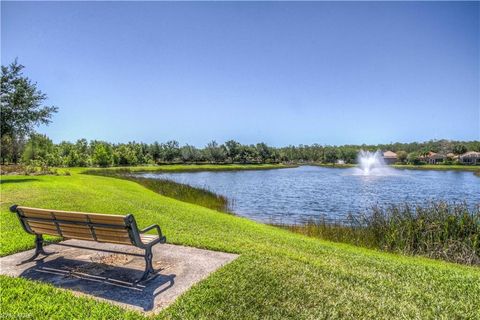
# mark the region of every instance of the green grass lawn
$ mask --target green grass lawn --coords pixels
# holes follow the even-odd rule
[[[480,268],[464,266],[421,258],[406,257],[307,237],[277,228],[162,196],[134,182],[107,177],[79,174],[80,168],[68,176],[3,176],[2,181],[0,254],[4,256],[33,247],[33,237],[25,233],[14,215],[7,210],[13,204],[65,210],[123,214],[134,213],[140,227],[159,222],[169,242],[214,250],[239,253],[240,257],[195,286],[172,305],[155,317],[182,319],[263,319],[268,318],[323,319],[422,318],[467,319],[480,318]],[[96,318],[109,319],[142,318],[140,314],[126,311],[119,307],[76,296],[69,292],[44,284],[23,279],[1,278],[1,315],[30,314],[34,319],[49,318],[63,319]]]

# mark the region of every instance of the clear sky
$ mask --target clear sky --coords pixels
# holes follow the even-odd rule
[[[49,97],[48,103],[60,107],[51,126],[38,128],[56,142],[81,138],[106,140],[111,142],[175,140],[201,146],[213,139],[222,142],[230,138],[245,143],[265,142],[277,146],[292,144],[327,144],[407,142],[441,138],[471,140],[480,140],[480,23],[480,2],[322,2],[9,2],[1,1],[1,62],[6,65],[16,57],[26,66],[26,72]]]

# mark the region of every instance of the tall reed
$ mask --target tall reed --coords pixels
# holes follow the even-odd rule
[[[416,255],[420,255],[443,260],[467,264],[480,265],[480,206],[471,209],[465,204],[451,204],[443,202],[429,204],[425,206],[395,205],[384,208],[374,207],[366,213],[359,215],[350,215],[347,223],[331,222],[324,220],[315,221],[311,220],[303,224],[281,226],[292,231],[329,240],[349,243],[394,252]]]

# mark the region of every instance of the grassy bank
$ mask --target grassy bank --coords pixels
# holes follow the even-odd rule
[[[478,299],[480,295],[480,268],[465,266],[422,258],[408,257],[308,237],[160,195],[132,181],[81,174],[72,171],[70,176],[3,176],[2,186],[0,254],[7,255],[33,247],[33,237],[23,232],[15,216],[7,208],[14,203],[36,207],[106,213],[134,213],[140,226],[159,223],[171,243],[238,253],[240,257],[196,285],[172,305],[154,317],[172,319],[266,319],[290,318],[299,319],[349,319],[442,318],[469,319],[480,318]],[[141,319],[143,316],[106,303],[93,301],[42,283],[0,276],[2,314],[27,314],[36,319],[48,318],[53,319]]]
[[[434,203],[427,206],[412,207],[407,205],[393,206],[385,208],[375,208],[363,215],[350,218],[348,224],[333,223],[324,221],[312,221],[299,225],[285,225],[280,227],[299,233],[332,241],[338,241],[393,252],[412,255],[421,255],[437,259],[467,264],[480,265],[480,208],[471,209],[462,204]]]

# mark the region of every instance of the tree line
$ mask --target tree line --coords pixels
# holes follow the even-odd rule
[[[350,164],[356,163],[358,151],[362,149],[371,151],[382,150],[390,150],[396,152],[400,163],[410,163],[419,164],[418,159],[429,152],[461,154],[467,151],[480,151],[480,141],[460,141],[436,140],[420,143],[400,143],[373,145],[351,145],[333,146],[316,144],[281,147],[273,147],[263,143],[246,145],[233,140],[220,144],[213,140],[201,149],[189,144],[180,145],[178,141],[156,142],[149,144],[139,142],[117,143],[111,143],[103,141],[80,139],[73,143],[65,141],[55,144],[45,135],[33,133],[23,146],[20,162],[26,164],[36,163],[48,166],[83,167],[92,166],[128,166],[177,163],[214,163],[218,164],[239,163],[243,164],[264,163],[336,163],[340,160],[345,163]]]

